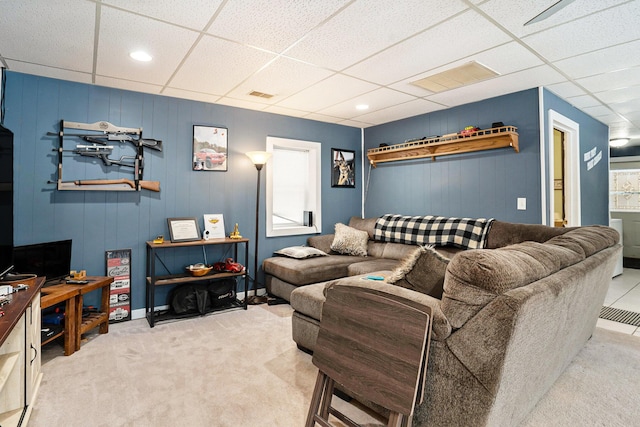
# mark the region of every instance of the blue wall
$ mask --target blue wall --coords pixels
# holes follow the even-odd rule
[[[377,147],[382,143],[397,144],[409,139],[453,133],[472,125],[485,129],[490,127],[495,121],[518,127],[520,152],[507,148],[456,155],[437,157],[435,161],[428,159],[383,163],[371,170],[365,205],[366,216],[376,216],[388,213],[397,213],[411,215],[436,215],[466,217],[492,217],[500,220],[525,223],[541,223],[541,202],[538,94],[537,88],[410,118],[365,129],[365,150]],[[523,211],[517,210],[517,200],[520,196],[527,198],[527,209]]]
[[[244,153],[253,150],[265,150],[266,136],[273,136],[322,142],[322,168],[323,232],[331,232],[334,223],[348,221],[349,217],[361,213],[361,183],[359,170],[355,189],[330,188],[331,147],[355,150],[360,157],[361,131],[355,128],[211,104],[7,72],[5,126],[15,133],[14,212],[15,245],[19,245],[73,238],[72,269],[86,269],[90,275],[105,275],[105,250],[132,248],[132,309],[144,308],[145,242],[160,234],[169,236],[166,217],[196,217],[201,227],[204,213],[223,213],[227,234],[237,222],[241,233],[252,240],[255,235],[255,199],[257,172]],[[88,123],[103,121],[126,127],[143,127],[143,136],[163,140],[164,152],[145,151],[144,180],[161,181],[161,192],[58,191],[47,181],[56,179],[56,157],[57,137],[47,136],[47,132],[58,132],[60,120]],[[192,128],[194,124],[228,127],[228,172],[195,172],[191,170],[192,144]],[[109,177],[132,177],[131,172],[80,161],[72,156],[64,161],[63,180]],[[260,223],[259,261],[269,256],[278,248],[305,243],[307,235],[266,239],[264,231],[264,175],[263,171]],[[167,251],[162,260],[177,273],[186,265],[202,261],[202,251],[198,248],[194,250]],[[209,249],[208,261],[213,262],[232,254]],[[162,305],[167,288],[158,291],[157,302]],[[251,242],[248,267],[253,267],[254,248]],[[65,148],[74,148],[77,141],[65,139]]]
[[[545,130],[548,125],[548,110],[553,110],[575,122],[579,125],[580,164],[581,220],[582,225],[598,224],[609,225],[609,202],[608,185],[609,181],[608,170],[609,161],[608,126],[589,116],[560,98],[551,92],[545,89],[543,95]],[[602,160],[589,170],[583,156],[594,149],[598,153],[602,153]],[[545,131],[545,153],[549,150],[548,135]]]

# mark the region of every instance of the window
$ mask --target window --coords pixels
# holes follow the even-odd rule
[[[321,232],[321,143],[271,137],[267,137],[267,151],[273,153],[267,170],[266,195],[267,237],[317,233]],[[305,212],[311,212],[312,222],[308,223],[308,214],[305,219]]]

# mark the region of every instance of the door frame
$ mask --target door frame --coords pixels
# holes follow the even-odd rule
[[[553,192],[554,186],[554,151],[552,147],[554,140],[554,128],[564,133],[565,169],[564,183],[565,189],[565,213],[568,227],[581,226],[580,166],[579,124],[551,109],[548,112],[547,131],[547,141],[549,149],[547,151],[547,171],[548,179],[547,186],[543,185],[543,198],[546,199],[549,193],[549,203],[547,212],[543,212],[543,224],[552,225],[553,220],[554,204]]]

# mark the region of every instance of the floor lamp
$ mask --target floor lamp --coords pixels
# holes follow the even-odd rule
[[[266,303],[268,299],[267,295],[261,296],[257,296],[258,280],[257,281],[258,273],[258,264],[259,230],[259,212],[260,190],[260,184],[261,170],[271,155],[271,153],[262,151],[253,151],[245,153],[256,167],[258,176],[257,179],[256,204],[255,227],[255,241],[254,268],[253,272],[254,276],[254,293],[252,297],[248,297],[248,290],[247,293],[247,304],[259,304]]]

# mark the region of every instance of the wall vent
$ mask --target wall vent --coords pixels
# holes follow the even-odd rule
[[[472,84],[498,76],[499,74],[485,66],[477,62],[473,61],[457,67],[429,76],[410,83],[414,85],[430,91],[436,93]]]
[[[261,92],[257,91],[253,91],[249,93],[249,95],[263,98],[268,99],[273,97],[274,95]]]

